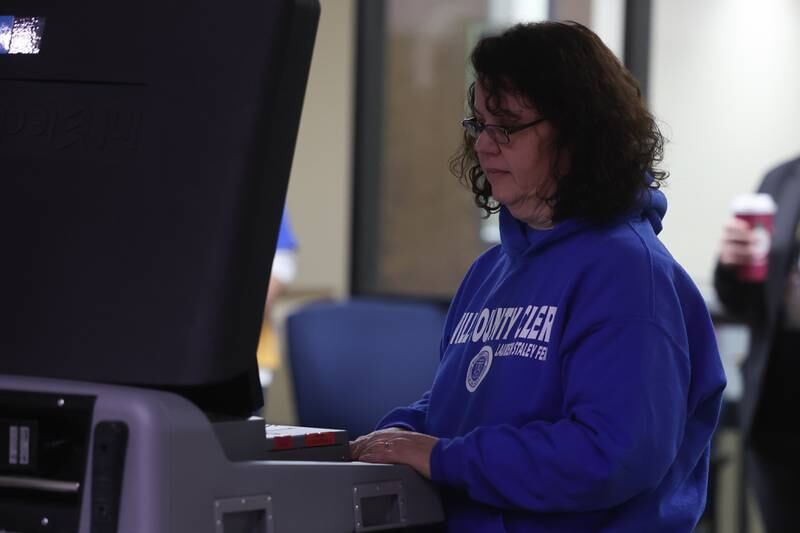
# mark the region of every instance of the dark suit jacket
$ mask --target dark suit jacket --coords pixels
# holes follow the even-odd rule
[[[749,353],[743,367],[744,393],[740,407],[742,428],[745,436],[750,435],[763,388],[767,365],[773,347],[787,282],[795,239],[795,230],[800,219],[800,157],[776,168],[766,175],[759,190],[771,194],[778,206],[775,221],[775,227],[770,254],[768,280],[764,283],[743,283],[738,280],[734,271],[717,264],[715,272],[715,287],[720,300],[728,312],[748,323],[751,330],[751,337]]]

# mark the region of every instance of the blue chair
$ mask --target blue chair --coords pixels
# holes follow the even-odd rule
[[[439,362],[439,344],[445,317],[445,309],[433,303],[358,298],[339,302],[320,302],[309,304],[287,317],[287,351],[293,377],[298,421],[301,426],[346,429],[351,439],[370,432],[381,418],[394,407],[411,404],[430,388]]]

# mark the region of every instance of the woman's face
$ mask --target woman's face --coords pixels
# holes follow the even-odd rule
[[[487,132],[483,131],[475,141],[475,150],[482,168],[492,188],[492,197],[498,202],[506,206],[514,217],[536,227],[544,228],[551,226],[551,209],[542,199],[552,194],[556,182],[552,174],[554,151],[553,143],[554,131],[550,122],[546,120],[533,126],[511,134],[509,143],[501,145],[495,142]],[[510,127],[529,123],[543,117],[533,105],[515,93],[500,93],[499,108],[504,110],[504,114],[496,115],[487,109],[486,102],[487,94],[479,82],[475,84],[474,107],[476,119],[483,124]]]

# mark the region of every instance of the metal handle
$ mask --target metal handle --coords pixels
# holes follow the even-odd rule
[[[62,481],[42,478],[15,476],[8,476],[0,475],[0,487],[4,488],[33,490],[46,492],[67,493],[78,493],[80,486],[80,482]]]

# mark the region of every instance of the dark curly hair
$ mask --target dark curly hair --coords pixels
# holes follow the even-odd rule
[[[659,188],[669,174],[655,167],[662,161],[664,140],[653,116],[647,109],[637,82],[631,74],[593,32],[578,22],[547,22],[515,25],[501,34],[482,38],[471,53],[471,64],[477,79],[487,95],[486,107],[494,114],[505,114],[499,105],[501,93],[518,94],[532,103],[554,128],[552,175],[556,178],[555,192],[546,200],[553,210],[553,221],[576,217],[585,218],[599,222],[608,221],[632,208],[645,188]],[[501,208],[491,198],[491,187],[480,166],[474,148],[474,140],[465,133],[462,146],[450,161],[451,171],[474,192],[476,205],[484,210],[487,216]],[[563,152],[570,162],[565,174],[559,175],[557,166]],[[475,82],[468,90],[468,107],[474,115]]]

